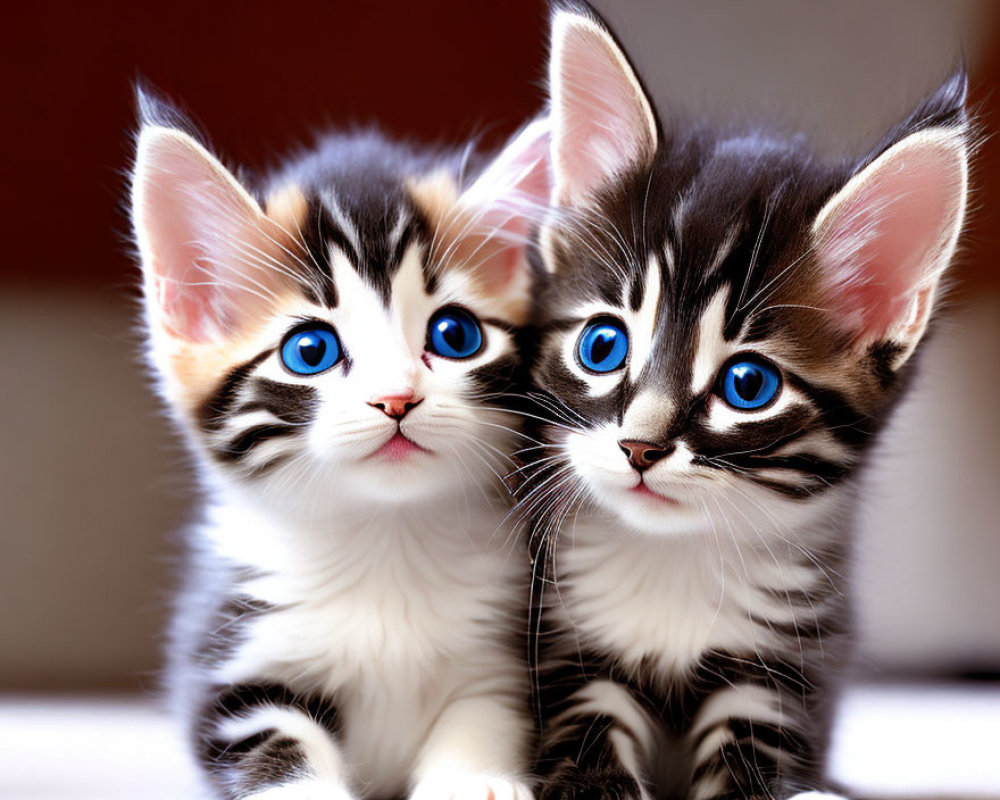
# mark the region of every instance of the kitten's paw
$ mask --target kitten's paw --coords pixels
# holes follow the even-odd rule
[[[244,797],[243,800],[355,800],[343,783],[336,781],[309,780],[272,787]]]
[[[591,772],[578,771],[574,769],[562,772],[547,781],[539,791],[539,800],[650,800],[650,795],[640,783],[631,775],[623,771]]]
[[[482,774],[447,774],[424,778],[419,782],[410,796],[410,800],[533,800],[532,792],[527,784],[501,776]]]

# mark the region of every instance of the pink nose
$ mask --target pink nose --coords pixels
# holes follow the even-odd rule
[[[654,463],[671,454],[675,448],[674,444],[662,445],[643,441],[629,440],[622,440],[618,442],[620,450],[625,454],[633,468],[640,472],[651,467]]]
[[[422,402],[423,398],[418,398],[411,392],[403,394],[393,395],[376,398],[367,404],[381,411],[390,418],[400,420],[414,408]]]

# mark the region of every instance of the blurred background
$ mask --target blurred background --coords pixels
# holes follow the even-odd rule
[[[186,107],[229,161],[261,170],[326,126],[376,122],[394,134],[427,141],[477,137],[496,144],[541,106],[547,13],[541,0],[301,2],[134,3],[25,3],[5,8],[2,58],[6,119],[0,130],[4,249],[0,262],[0,536],[0,698],[23,710],[54,697],[120,694],[124,699],[155,686],[177,532],[193,515],[189,467],[149,391],[136,330],[136,270],[130,258],[124,202],[134,124],[131,84],[140,74]],[[665,115],[685,113],[724,119],[741,114],[782,120],[790,131],[804,131],[828,154],[861,153],[942,79],[964,54],[984,135],[974,168],[974,211],[955,274],[956,288],[909,397],[881,446],[868,479],[856,564],[861,638],[857,674],[867,682],[1000,677],[1000,169],[1000,8],[988,0],[845,0],[803,3],[787,0],[596,0],[630,52]],[[0,788],[12,736],[0,703]],[[40,797],[25,777],[12,797]],[[124,732],[139,724],[119,705]],[[56,731],[58,715],[38,730]],[[991,737],[1000,743],[1000,712]]]

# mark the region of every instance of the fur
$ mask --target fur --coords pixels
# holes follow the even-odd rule
[[[617,41],[585,3],[558,3],[554,10],[550,89],[552,118],[553,209],[540,232],[537,260],[547,279],[536,306],[539,344],[532,370],[540,445],[530,450],[520,502],[531,519],[535,571],[532,622],[537,708],[542,728],[541,798],[784,798],[825,789],[825,756],[836,684],[850,650],[848,568],[855,492],[864,458],[897,401],[939,295],[942,275],[954,255],[966,207],[969,140],[964,74],[955,75],[870,153],[851,163],[825,163],[797,142],[759,128],[718,130],[658,118]],[[772,366],[779,382],[773,399],[750,411],[725,401],[724,380],[728,367],[748,357]],[[599,374],[585,365],[578,352],[588,324],[612,319],[628,336],[628,354],[620,367]]]
[[[509,502],[500,479],[522,437],[508,395],[522,372],[517,330],[528,314],[530,277],[524,255],[525,209],[534,202],[533,186],[546,184],[544,127],[531,126],[491,160],[466,151],[426,151],[388,141],[376,133],[332,135],[258,183],[238,179],[221,164],[174,109],[144,93],[132,194],[133,220],[144,276],[151,360],[164,398],[195,456],[206,499],[203,520],[190,533],[190,561],[171,639],[169,679],[211,794],[220,798],[526,799],[532,735],[524,638],[529,574],[519,535],[507,522]],[[464,361],[430,351],[429,322],[439,309],[458,306],[478,318],[484,344]],[[319,324],[335,332],[344,358],[318,375],[296,374],[285,362],[282,349],[297,330]]]

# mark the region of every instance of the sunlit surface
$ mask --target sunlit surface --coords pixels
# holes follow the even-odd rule
[[[855,687],[845,695],[836,734],[831,767],[834,775],[861,796],[883,798],[1000,798],[1000,685],[972,685],[966,686],[898,686],[886,685]]]
[[[147,700],[27,698],[0,698],[0,798],[22,800],[188,800],[199,796],[180,738],[170,721]],[[835,776],[862,798],[932,798],[1000,800],[1000,686],[878,686],[853,687],[845,696],[837,732],[832,764]]]

